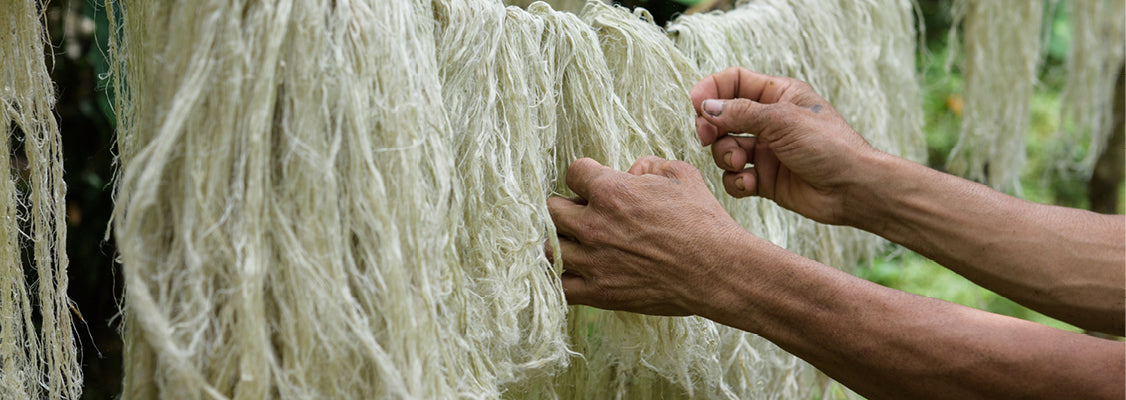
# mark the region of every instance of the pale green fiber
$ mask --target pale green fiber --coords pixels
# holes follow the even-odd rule
[[[55,102],[55,90],[46,66],[44,46],[50,42],[41,19],[46,0],[5,0],[0,5],[0,79],[0,173],[0,243],[0,399],[77,399],[81,393],[82,377],[76,349],[71,318],[71,304],[66,296],[68,284],[66,255],[65,186],[62,175],[61,136],[52,109]],[[22,145],[23,152],[12,151]]]
[[[762,200],[733,200],[724,193],[710,155],[698,143],[688,90],[703,76],[733,65],[810,80],[876,147],[917,159],[921,154],[910,3],[903,1],[832,2],[767,0],[748,3],[729,13],[684,16],[662,31],[647,13],[592,2],[575,15],[541,3],[506,8],[500,0],[336,0],[204,0],[158,5],[142,0],[115,0],[113,51],[122,162],[114,225],[126,278],[126,398],[731,398],[807,398],[817,384],[813,368],[762,338],[695,317],[667,318],[566,306],[558,279],[563,266],[545,259],[544,240],[559,251],[546,205],[548,195],[573,196],[562,179],[571,161],[587,156],[620,170],[648,153],[697,165],[732,215],[750,230],[792,250],[846,268],[871,255],[882,242],[853,230],[817,225]]]
[[[1122,74],[1126,53],[1126,0],[1073,0],[1068,2],[1069,24],[1071,31],[1071,41],[1066,63],[1067,75],[1061,96],[1061,126],[1055,142],[1062,149],[1056,156],[1060,168],[1075,172],[1084,177],[1089,176],[1096,161],[1106,148],[1108,138],[1112,133],[1114,113],[1115,80]]]
[[[451,160],[442,133],[448,131],[438,79],[429,3],[368,1],[326,3],[300,0],[271,2],[214,0],[155,5],[147,1],[112,2],[110,7],[121,15],[115,51],[117,82],[125,82],[120,137],[125,166],[118,184],[115,226],[126,282],[126,398],[417,398],[496,397],[497,386],[477,378],[466,354],[474,350],[461,328],[481,321],[465,321],[466,275],[454,263],[453,235],[449,230]]]
[[[947,165],[952,172],[1005,191],[1017,193],[1021,191],[1019,179],[1025,162],[1024,139],[1030,118],[1029,107],[1041,57],[1041,30],[1044,5],[1043,1],[1011,0],[982,1],[956,0],[954,4],[955,21],[965,18],[962,26],[965,50],[963,94],[964,110],[961,136],[951,153]]]

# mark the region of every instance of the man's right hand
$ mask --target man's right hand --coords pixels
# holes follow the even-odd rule
[[[869,184],[874,174],[864,172],[875,164],[872,159],[888,156],[873,148],[849,126],[836,110],[807,84],[794,79],[760,74],[736,66],[702,79],[691,91],[691,98],[697,113],[697,132],[703,145],[711,145],[716,164],[725,171],[723,182],[727,192],[736,197],[759,196],[771,199],[784,207],[823,223],[848,224],[846,210],[849,200],[846,195],[858,185]],[[734,136],[730,134],[749,134],[754,136]]]

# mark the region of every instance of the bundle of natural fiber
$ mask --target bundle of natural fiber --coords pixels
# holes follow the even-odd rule
[[[525,372],[546,373],[566,364],[565,305],[556,268],[544,257],[543,240],[556,237],[545,203],[555,183],[556,79],[551,49],[555,44],[553,33],[543,20],[525,11],[490,2],[435,2],[437,58],[445,110],[450,117],[448,136],[454,168],[455,207],[459,218],[454,225],[459,260],[471,283],[467,289],[472,300],[463,304],[467,320],[488,322],[468,325],[464,334],[481,353],[477,360],[485,364],[477,371],[496,375],[501,383],[519,381]]]
[[[465,326],[493,322],[468,320],[463,305],[471,302],[468,274],[458,269],[450,225],[450,156],[445,136],[449,131],[441,100],[430,2],[353,1],[328,3],[313,0],[261,1],[213,0],[164,4],[129,0],[109,3],[118,31],[113,39],[123,168],[118,186],[114,226],[126,280],[125,398],[420,398],[497,397],[498,387],[481,376]]]
[[[73,333],[69,301],[66,296],[68,284],[67,273],[65,207],[65,186],[62,176],[61,136],[52,109],[55,102],[54,89],[46,65],[44,44],[49,42],[41,17],[46,2],[34,0],[6,0],[0,4],[0,20],[6,28],[0,46],[0,170],[5,174],[0,183],[0,292],[0,399],[77,399],[81,391],[82,380]]]
[[[1029,106],[1041,58],[1043,2],[1018,0],[1002,1],[978,1],[956,0],[953,9],[955,22],[964,19],[963,30],[965,57],[963,68],[964,116],[961,135],[950,155],[947,166],[952,172],[1006,191],[1019,193],[1021,189],[1019,180],[1025,161],[1024,141],[1030,116]]]
[[[813,387],[812,368],[763,339],[698,318],[653,317],[565,306],[558,279],[562,267],[545,259],[542,243],[557,239],[545,206],[549,195],[573,195],[559,178],[574,159],[587,156],[620,170],[645,154],[685,160],[701,168],[720,197],[718,173],[696,139],[688,90],[701,76],[732,64],[813,80],[877,147],[915,156],[918,130],[916,103],[909,3],[816,6],[811,2],[762,1],[745,5],[731,13],[684,17],[672,26],[674,42],[646,14],[591,2],[579,16],[539,3],[506,9],[499,0],[441,0],[408,2],[287,0],[268,5],[252,0],[207,0],[161,8],[140,0],[111,2],[117,20],[113,42],[122,162],[115,226],[127,283],[126,397],[303,397],[512,398],[797,398]],[[727,200],[728,210],[748,228],[796,251],[846,267],[869,255],[879,242],[851,231],[811,224],[766,202]],[[784,64],[750,62],[752,55]],[[721,33],[713,38],[698,34],[709,28]],[[855,57],[875,50],[881,57]]]
[[[683,16],[668,28],[678,47],[695,60],[704,75],[717,72],[728,66],[741,66],[765,73],[793,77],[807,81],[834,105],[851,125],[876,147],[918,161],[924,158],[921,129],[922,122],[918,84],[914,76],[914,34],[911,3],[906,1],[874,2],[840,2],[828,7],[821,1],[756,1],[745,3],[731,12]],[[717,194],[740,223],[756,233],[782,246],[831,265],[846,267],[872,256],[881,242],[873,236],[851,229],[823,226],[784,210],[767,200],[757,199],[739,200]]]
[[[602,3],[609,4],[610,0],[502,0],[506,5],[515,6],[525,9],[529,8],[534,3],[540,2],[545,3],[555,10],[575,13],[579,13],[589,1],[597,1]]]
[[[1126,2],[1119,0],[1075,0],[1067,3],[1070,15],[1071,41],[1066,63],[1066,79],[1061,96],[1061,125],[1055,143],[1061,149],[1054,159],[1059,160],[1058,168],[1069,172],[1073,171],[1085,176],[1089,176],[1097,158],[1103,153],[1113,126],[1115,81],[1122,73],[1126,55],[1126,18]]]

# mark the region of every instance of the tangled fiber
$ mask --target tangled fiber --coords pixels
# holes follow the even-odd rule
[[[525,9],[529,8],[530,5],[537,2],[541,2],[545,3],[555,10],[575,13],[579,13],[581,11],[588,1],[596,1],[607,4],[612,3],[607,0],[503,0],[503,3],[510,6],[516,6]]]
[[[830,6],[818,1],[754,1],[725,14],[714,13],[681,17],[668,28],[679,49],[696,61],[701,74],[711,74],[733,65],[775,75],[790,76],[807,81],[835,106],[849,123],[877,148],[918,161],[924,160],[921,130],[922,119],[918,85],[914,73],[914,28],[912,22],[912,5],[907,1],[869,2],[835,2]],[[770,201],[761,199],[735,199],[717,192],[717,196],[738,221],[753,232],[789,249],[831,265],[847,266],[872,256],[880,241],[873,236],[852,229],[820,225],[782,209]]]
[[[68,284],[66,271],[68,262],[65,254],[66,232],[64,199],[66,188],[62,178],[61,136],[52,109],[54,105],[54,89],[45,62],[44,43],[48,42],[41,20],[45,2],[33,0],[13,0],[0,3],[0,22],[7,27],[0,43],[0,169],[5,175],[0,181],[0,239],[0,363],[0,399],[77,399],[81,391],[82,379],[72,329],[69,301],[66,296]]]
[[[334,7],[319,1],[268,2],[215,0],[157,5],[147,1],[110,2],[119,31],[114,37],[119,87],[122,169],[114,224],[126,281],[125,398],[419,398],[496,397],[497,391],[465,333],[468,325],[492,322],[469,319],[463,305],[481,301],[470,297],[467,275],[457,266],[450,226],[450,152],[442,135],[449,133],[436,69],[432,18],[429,2],[341,1]]]
[[[733,216],[749,229],[797,252],[844,268],[870,256],[881,241],[855,230],[817,225],[762,200],[734,200],[723,194],[709,156],[697,143],[688,89],[703,76],[733,65],[810,80],[874,146],[918,160],[922,153],[911,6],[908,1],[835,2],[766,0],[746,3],[730,13],[684,16],[662,31],[647,13],[590,2],[577,15],[540,3],[508,8],[499,0],[325,1],[204,0],[158,5],[145,0],[113,0],[111,47],[121,161],[114,225],[126,281],[125,398],[800,398],[815,386],[813,368],[759,337],[698,318],[655,317],[566,306],[558,279],[563,267],[546,259],[543,242],[557,239],[544,203],[550,195],[571,195],[561,178],[572,160],[589,156],[620,170],[647,153],[698,165]]]
[[[1066,62],[1067,76],[1061,96],[1061,126],[1056,142],[1063,150],[1058,159],[1062,161],[1062,169],[1077,171],[1088,177],[1096,160],[1103,152],[1112,129],[1114,114],[1114,81],[1122,72],[1126,54],[1126,19],[1126,2],[1119,0],[1073,0],[1067,4],[1070,16],[1071,42]]]
[[[955,21],[964,20],[963,27],[965,58],[963,69],[964,116],[961,135],[950,155],[947,166],[952,172],[1009,192],[1020,192],[1020,175],[1025,162],[1024,138],[1027,130],[1030,116],[1029,106],[1041,58],[1042,38],[1041,32],[1044,2],[1019,0],[991,1],[956,0],[953,11]]]

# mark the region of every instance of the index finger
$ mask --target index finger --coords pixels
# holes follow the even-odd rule
[[[690,96],[697,115],[703,115],[702,104],[705,99],[728,99],[743,98],[766,104],[778,102],[788,85],[788,80],[784,78],[755,72],[739,67],[732,67],[704,78],[690,91]]]
[[[581,198],[590,200],[590,191],[589,187],[592,181],[597,177],[603,174],[614,171],[610,168],[602,165],[598,162],[590,158],[580,158],[572,163],[568,168],[565,175],[566,185]]]

